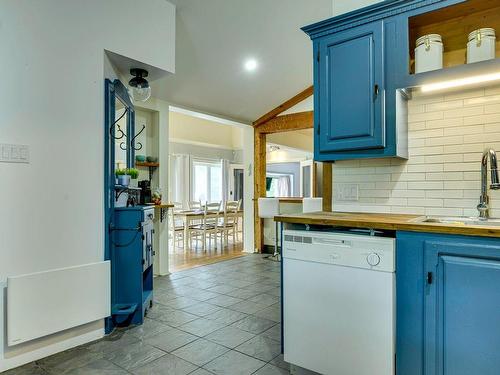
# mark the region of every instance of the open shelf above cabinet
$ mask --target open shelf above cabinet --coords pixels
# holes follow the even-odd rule
[[[417,38],[430,34],[438,34],[442,36],[444,48],[443,61],[443,69],[462,65],[466,65],[466,54],[468,38],[469,33],[480,28],[493,28],[500,34],[500,0],[471,0],[408,18],[409,34],[409,53],[410,59],[409,74],[415,74],[415,59],[414,52]],[[500,56],[500,41],[496,41],[496,61]]]

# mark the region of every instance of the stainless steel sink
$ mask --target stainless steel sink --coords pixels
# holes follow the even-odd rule
[[[421,216],[410,221],[417,223],[437,223],[444,224],[467,225],[490,226],[500,226],[500,218],[491,218],[481,219],[478,217],[464,217],[456,216],[458,217],[450,216]]]

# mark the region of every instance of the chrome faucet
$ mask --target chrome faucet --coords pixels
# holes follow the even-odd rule
[[[491,178],[491,183],[490,188],[495,190],[500,189],[499,176],[498,176],[496,152],[492,149],[486,149],[483,154],[481,164],[481,191],[480,200],[477,208],[479,212],[479,219],[486,220],[489,216],[489,205],[488,207],[489,200],[487,183],[487,172],[488,156],[490,160]]]

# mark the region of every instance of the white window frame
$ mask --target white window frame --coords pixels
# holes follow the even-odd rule
[[[190,177],[191,175],[190,192],[190,196],[191,200],[196,200],[194,196],[195,172],[195,164],[211,164],[213,165],[218,164],[221,168],[222,174],[224,173],[222,159],[213,159],[195,158],[191,158],[191,170]],[[208,186],[207,187],[207,198],[210,197],[211,189],[210,182],[211,184],[211,168],[208,168],[207,181]],[[221,200],[223,200],[224,192],[223,189],[221,192]],[[222,189],[225,188],[222,185]],[[210,202],[210,200],[207,201]],[[206,202],[201,202],[204,203]]]

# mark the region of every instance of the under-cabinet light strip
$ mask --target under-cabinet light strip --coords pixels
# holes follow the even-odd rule
[[[492,81],[500,80],[500,72],[488,74],[469,77],[458,79],[440,82],[436,83],[423,85],[421,88],[421,92],[429,92],[446,89],[464,86],[470,85]]]

